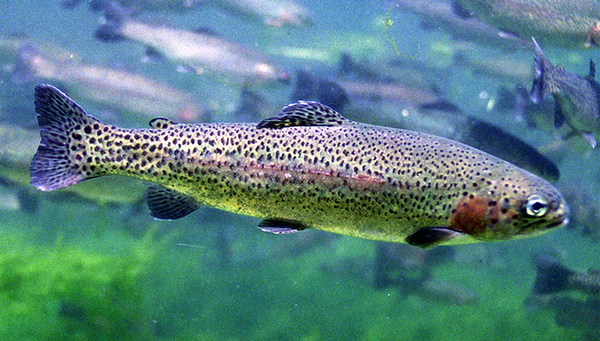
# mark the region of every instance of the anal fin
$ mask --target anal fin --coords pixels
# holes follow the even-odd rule
[[[262,231],[271,233],[276,234],[284,234],[293,233],[309,228],[301,223],[293,221],[277,219],[266,219],[259,223],[259,227]]]
[[[176,191],[159,186],[150,186],[147,191],[147,203],[151,216],[158,219],[173,220],[182,218],[190,214],[201,206],[196,200],[186,195]]]

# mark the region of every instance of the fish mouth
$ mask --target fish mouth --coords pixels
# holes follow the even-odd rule
[[[554,222],[551,222],[543,227],[547,230],[563,226],[568,224],[569,220],[567,217],[562,217],[564,218],[558,219]]]
[[[519,230],[519,234],[531,234],[542,233],[568,224],[569,220],[566,214],[564,214],[550,220],[539,221],[535,222],[525,225]]]

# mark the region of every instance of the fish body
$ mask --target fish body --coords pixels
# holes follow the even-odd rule
[[[151,25],[129,18],[117,6],[107,6],[106,13],[106,22],[96,33],[96,37],[105,41],[111,41],[118,40],[123,38],[143,44],[149,47],[171,61],[195,73],[200,74],[212,75],[219,79],[245,84],[253,84],[285,82],[289,80],[289,74],[270,61],[268,57],[259,52],[236,43],[207,30],[203,31],[193,31],[164,26]]]
[[[240,16],[241,17],[259,21],[269,26],[279,27],[288,26],[305,26],[312,23],[311,14],[309,10],[295,1],[287,0],[210,0],[208,3],[224,9],[229,12]]]
[[[564,124],[568,125],[575,133],[581,135],[594,149],[600,136],[600,86],[595,80],[595,68],[593,62],[590,63],[590,74],[585,78],[569,72],[562,67],[553,65],[543,52],[537,43],[535,43],[535,77],[531,92],[531,98],[536,103],[540,102],[545,96],[552,95],[555,101],[555,127],[559,127]]]
[[[178,124],[161,118],[151,121],[152,129],[123,129],[104,124],[89,116],[76,104],[56,88],[40,84],[36,89],[36,107],[42,140],[31,164],[31,183],[40,190],[48,191],[70,186],[89,178],[112,174],[134,177],[157,184],[148,190],[148,204],[153,217],[176,220],[203,205],[264,219],[259,226],[267,232],[284,233],[311,228],[368,239],[407,243],[424,247],[446,244],[515,239],[540,234],[567,223],[568,207],[560,193],[549,183],[502,160],[457,142],[421,133],[351,122],[331,109],[315,102],[299,102],[286,107],[280,115],[255,124]]]
[[[502,30],[516,34],[522,38],[526,39],[533,36],[545,43],[563,47],[586,47],[598,44],[600,36],[600,3],[595,0],[456,0],[458,4],[467,11],[471,12],[479,19]]]

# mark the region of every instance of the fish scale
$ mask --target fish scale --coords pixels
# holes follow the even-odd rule
[[[155,217],[167,219],[179,218],[203,205],[264,219],[260,227],[269,232],[282,233],[311,228],[364,238],[409,243],[425,247],[440,244],[512,239],[537,234],[565,223],[568,209],[560,193],[545,181],[504,161],[458,142],[422,133],[363,124],[347,120],[331,109],[315,102],[300,102],[286,107],[279,116],[254,124],[180,124],[161,119],[151,121],[152,129],[123,129],[104,124],[91,117],[57,89],[46,85],[36,87],[36,103],[43,141],[31,164],[32,184],[42,190],[52,190],[68,186],[89,178],[112,174],[130,176],[157,184],[149,192],[149,207]],[[534,204],[544,214],[528,214]]]

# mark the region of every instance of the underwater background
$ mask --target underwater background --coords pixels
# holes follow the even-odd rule
[[[533,78],[533,49],[527,36],[525,47],[484,41],[424,15],[402,9],[398,1],[296,0],[310,12],[310,19],[298,25],[273,23],[258,15],[239,15],[243,0],[217,1],[229,6],[193,1],[123,1],[126,15],[149,24],[216,33],[223,38],[259,52],[289,76],[266,84],[241,82],[218,65],[204,74],[180,67],[182,63],[149,54],[144,44],[135,41],[101,42],[94,33],[105,21],[100,10],[92,10],[93,1],[3,0],[0,4],[0,216],[0,340],[558,340],[598,340],[598,297],[575,291],[559,293],[570,300],[568,305],[532,302],[536,258],[545,254],[576,273],[600,268],[599,185],[598,151],[577,138],[561,139],[553,129],[553,102],[540,109],[515,109],[517,104],[499,105],[508,93],[514,95],[520,86],[530,89]],[[369,78],[386,85],[399,85],[409,97],[361,89],[349,92],[344,115],[354,120],[426,131],[458,139],[468,116],[494,125],[526,142],[555,163],[561,174],[556,186],[564,192],[573,212],[570,225],[537,237],[514,241],[445,247],[429,251],[313,231],[282,235],[267,234],[256,228],[260,220],[206,208],[177,221],[152,220],[143,199],[146,183],[113,177],[90,180],[66,191],[43,193],[29,185],[28,164],[40,139],[32,97],[35,84],[50,83],[64,90],[90,114],[114,125],[145,128],[151,118],[164,116],[147,112],[127,90],[112,90],[92,78],[84,80],[79,71],[94,72],[98,67],[143,77],[133,88],[159,83],[196,105],[192,122],[252,122],[276,115],[283,106],[300,99],[320,100],[319,92],[298,98],[300,71],[322,81],[336,82],[345,87],[369,85]],[[553,46],[549,40],[543,50],[549,59],[581,77],[589,73],[589,60],[598,58],[598,48],[572,48]],[[356,74],[344,77],[341,66],[342,55],[352,57]],[[182,121],[190,117],[179,108],[159,107],[157,112],[174,113],[169,118]],[[527,118],[528,110],[545,111],[544,124]],[[268,7],[294,8],[287,1],[268,0]],[[113,92],[122,96],[116,102],[101,95]],[[251,93],[253,111],[243,104]],[[38,68],[41,59],[53,62]]]

